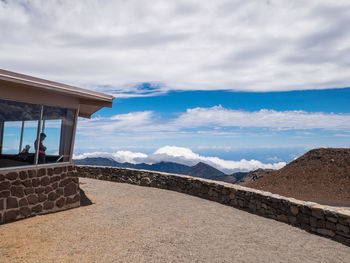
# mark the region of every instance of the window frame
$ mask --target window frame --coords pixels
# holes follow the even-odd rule
[[[41,104],[31,103],[10,99],[0,98],[2,100],[13,102],[31,104],[40,106],[40,110],[38,123],[36,139],[37,143],[36,147],[38,150],[40,141],[39,139],[43,124],[43,115],[45,106],[52,107],[57,107],[65,109],[75,110],[74,118],[73,122],[72,133],[71,143],[69,157],[69,161],[66,161],[54,163],[49,163],[39,164],[38,161],[39,155],[39,151],[35,151],[35,158],[34,156],[35,163],[31,165],[16,166],[8,167],[0,167],[0,171],[13,170],[21,170],[24,168],[29,170],[34,168],[41,167],[61,166],[65,166],[68,164],[72,164],[73,153],[76,133],[77,125],[79,114],[79,107],[76,108],[64,107],[56,105]],[[0,154],[2,154],[3,141],[4,135],[4,125],[2,125],[2,129],[0,132],[0,141],[1,141],[0,145],[1,149],[0,150]],[[22,125],[20,139],[20,147],[22,142],[23,136],[23,123]]]

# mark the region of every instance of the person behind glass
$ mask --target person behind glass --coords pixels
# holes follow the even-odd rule
[[[46,154],[45,152],[47,148],[43,145],[43,142],[46,137],[46,134],[44,133],[40,133],[39,151],[38,158],[38,163],[40,164],[45,163],[46,159]],[[37,149],[37,140],[35,140],[35,149]]]

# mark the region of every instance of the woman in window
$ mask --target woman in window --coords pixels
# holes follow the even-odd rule
[[[39,149],[38,160],[38,164],[42,164],[45,163],[46,159],[46,149],[47,149],[43,144],[44,139],[45,141],[46,135],[45,133],[40,133],[40,138]],[[37,149],[37,139],[34,144],[35,145],[35,149]]]

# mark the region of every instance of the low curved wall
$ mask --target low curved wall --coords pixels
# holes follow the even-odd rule
[[[33,168],[29,169],[24,167],[20,169],[12,169],[5,171],[0,171],[0,224],[9,222],[40,214],[50,213],[80,206],[79,178],[77,177],[76,168],[71,165],[54,165],[52,166]]]
[[[255,214],[278,220],[320,235],[325,236],[350,246],[350,210],[340,209],[333,207],[325,206],[310,202],[306,202],[269,193],[237,185],[181,175],[141,170],[111,167],[83,166],[76,166],[78,175],[82,177],[139,185],[171,190],[196,196],[214,201],[248,211]]]

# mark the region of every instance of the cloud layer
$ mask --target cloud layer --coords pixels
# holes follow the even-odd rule
[[[235,127],[242,128],[262,128],[272,130],[304,130],[319,129],[341,131],[350,131],[350,114],[316,113],[311,113],[303,111],[287,111],[263,110],[251,112],[238,110],[227,109],[219,105],[209,108],[198,108],[188,109],[174,118],[165,120],[160,118],[152,111],[133,112],[126,114],[122,114],[109,117],[98,117],[90,120],[86,119],[82,119],[78,125],[78,133],[82,134],[86,133],[90,134],[95,132],[109,134],[124,132],[130,133],[165,132],[178,132],[183,131],[199,133],[213,132],[225,134],[229,131],[225,128]]]
[[[350,4],[348,0],[275,1],[241,1],[235,0],[198,2],[194,0],[160,1],[119,0],[115,1],[89,0],[83,1],[47,1],[43,0],[25,1],[0,1],[0,31],[2,38],[0,45],[0,67],[110,93],[120,97],[157,95],[172,90],[217,90],[272,91],[348,87],[350,76],[350,49],[348,44],[350,40]]]
[[[247,160],[243,159],[239,161],[224,160],[217,157],[202,156],[193,152],[190,148],[171,146],[165,146],[155,151],[153,154],[148,155],[140,152],[118,151],[114,153],[100,152],[92,152],[74,156],[74,159],[79,159],[97,157],[109,158],[121,163],[125,162],[134,163],[150,163],[148,164],[158,163],[163,161],[168,162],[174,162],[191,166],[201,162],[208,164],[228,174],[239,171],[251,171],[259,168],[280,169],[286,164],[285,162],[263,163],[257,160]]]

